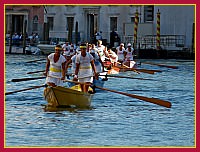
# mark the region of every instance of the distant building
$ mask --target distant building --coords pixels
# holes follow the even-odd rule
[[[6,16],[5,23],[5,30],[6,34],[13,33],[19,33],[17,34],[23,33],[25,24],[24,25],[25,21],[27,21],[27,25],[26,30],[27,34],[30,35],[33,33],[38,33],[39,36],[42,36],[44,31],[43,32],[44,24],[44,10],[43,6],[39,5],[34,6],[28,5],[6,5],[5,10],[5,18]]]
[[[186,47],[190,49],[194,47],[195,9],[195,5],[125,5],[121,6],[115,5],[74,5],[55,5],[21,6],[18,5],[14,6],[6,6],[6,33],[12,31],[22,31],[23,27],[23,21],[28,19],[28,33],[37,31],[43,40],[50,38],[51,40],[62,41],[69,41],[74,43],[76,38],[79,41],[86,41],[93,42],[94,40],[95,33],[102,31],[101,35],[104,43],[110,43],[110,34],[112,30],[116,31],[120,38],[125,44],[129,43],[133,43],[134,27],[136,12],[137,11],[139,15],[139,19],[137,35],[137,47],[142,48],[155,47],[155,39],[156,35],[157,19],[156,15],[159,9],[160,15],[160,26],[161,46],[165,49],[172,47]],[[45,34],[46,30],[49,34]]]

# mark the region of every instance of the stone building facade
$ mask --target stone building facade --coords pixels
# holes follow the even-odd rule
[[[140,46],[136,47],[152,46],[155,45],[153,41],[156,35],[157,20],[156,16],[159,9],[160,13],[160,35],[163,36],[161,40],[163,47],[168,46],[173,40],[174,46],[178,45],[190,48],[194,47],[195,29],[195,5],[119,5],[51,5],[21,6],[17,5],[13,6],[5,6],[6,19],[5,28],[7,33],[11,31],[15,31],[22,32],[24,25],[24,21],[27,20],[27,31],[30,35],[33,32],[38,32],[40,36],[41,41],[52,39],[50,40],[56,39],[60,41],[70,41],[75,43],[76,39],[78,38],[78,41],[85,41],[92,42],[97,32],[101,33],[102,38],[105,43],[110,43],[110,34],[112,30],[116,31],[120,38],[121,42],[127,43],[129,42],[133,42],[135,16],[137,11],[139,15],[139,21],[137,35]],[[149,39],[151,44],[143,44],[145,40]],[[78,33],[78,37],[77,36],[76,33]]]
[[[33,33],[39,33],[37,34],[41,36],[41,39],[43,35],[44,17],[44,7],[39,5],[32,5],[34,6],[28,5],[6,5],[5,8],[5,33],[8,34],[12,32],[14,35],[14,33],[18,33],[19,34],[24,32],[24,31],[25,25],[27,34],[30,35]],[[26,25],[25,24],[25,20],[27,23],[27,25]]]

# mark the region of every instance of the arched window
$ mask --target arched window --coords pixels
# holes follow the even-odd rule
[[[33,18],[33,31],[38,31],[38,16],[36,14]]]

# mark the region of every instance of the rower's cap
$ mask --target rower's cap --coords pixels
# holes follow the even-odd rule
[[[122,46],[124,46],[124,43],[119,44]]]

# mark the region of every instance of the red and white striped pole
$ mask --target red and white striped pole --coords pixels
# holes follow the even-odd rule
[[[139,16],[138,11],[139,10],[136,10],[134,24],[134,47],[136,50],[137,44],[137,35],[138,25],[139,19],[138,14]]]
[[[158,8],[157,17],[157,29],[156,42],[156,46],[157,50],[160,50],[160,13]]]

